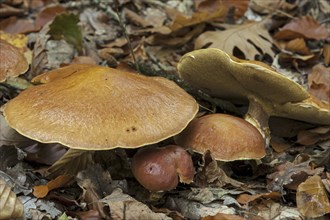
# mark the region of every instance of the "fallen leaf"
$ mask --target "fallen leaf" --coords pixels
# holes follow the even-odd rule
[[[182,15],[181,13],[176,16],[173,20],[171,25],[169,27],[173,32],[185,27],[187,27],[205,22],[210,21],[216,18],[218,18],[224,16],[227,12],[227,8],[223,5],[219,5],[219,6],[216,11],[215,11],[212,13],[200,12],[196,12],[189,17]],[[170,9],[167,9],[167,10],[171,10]],[[171,9],[172,10],[174,10],[175,9]]]
[[[330,105],[330,67],[326,67],[321,64],[317,64],[319,65],[315,65],[312,69],[312,71],[308,76],[308,92],[310,93],[319,99],[328,102]]]
[[[244,184],[243,183],[233,179],[226,175],[226,174],[219,166],[217,162],[211,155],[210,151],[206,151],[203,156],[203,161],[200,165],[195,176],[195,181],[198,186],[203,187],[208,186],[212,186],[221,187],[228,184],[236,187],[240,187]]]
[[[69,149],[63,156],[50,167],[48,168],[46,173],[49,178],[53,178],[58,176],[61,175],[69,175],[75,176],[79,171],[83,170],[89,165],[93,163],[92,156],[92,151],[77,150],[73,149]]]
[[[81,198],[81,201],[85,202],[90,210],[96,210],[101,217],[105,219],[109,219],[109,214],[105,208],[104,203],[94,202],[99,200],[105,196],[103,195],[109,195],[113,189],[111,185],[111,177],[109,171],[105,170],[98,164],[90,166],[86,169],[78,173],[76,179],[77,179],[77,183],[83,191]]]
[[[1,17],[18,16],[23,15],[25,10],[22,8],[16,8],[6,4],[3,4],[1,1],[0,8],[0,17]]]
[[[247,205],[248,204],[258,199],[269,199],[276,200],[276,201],[281,199],[281,194],[278,192],[268,192],[270,193],[265,193],[253,195],[245,194],[241,194],[237,197],[237,201],[241,204]]]
[[[20,52],[18,48],[5,41],[0,39],[0,57],[2,58],[0,68],[0,82],[4,82],[7,78],[11,76],[16,77],[24,73],[28,70],[29,66],[29,65],[26,59],[22,53]]]
[[[69,175],[61,175],[50,181],[45,185],[38,185],[33,187],[33,195],[37,198],[42,198],[46,197],[48,193],[52,190],[66,186],[67,184],[73,180],[73,176]]]
[[[12,16],[10,17],[5,19],[0,22],[0,30],[2,30],[8,33],[9,33],[16,34],[14,33],[24,34],[36,31],[36,29],[33,22],[31,20],[25,19],[17,19],[17,17],[16,16]]]
[[[330,44],[324,44],[323,49],[323,53],[324,61],[325,65],[329,66],[330,62]]]
[[[317,128],[316,128],[308,130],[303,130],[298,133],[297,138],[297,143],[308,146],[309,145],[313,145],[319,142],[330,140],[330,127],[319,127]]]
[[[209,13],[213,13],[214,12],[222,5],[226,6],[228,9],[233,10],[234,8],[234,15],[233,17],[235,20],[243,16],[247,9],[249,4],[249,0],[239,0],[241,1],[233,0],[200,0],[198,1],[194,1],[196,11]]]
[[[207,31],[202,34],[195,40],[195,44],[194,48],[197,49],[205,48],[205,46],[212,48],[217,48],[222,50],[229,54],[242,59],[254,60],[258,60],[258,58],[266,55],[270,57],[274,57],[275,55],[271,48],[273,47],[272,41],[272,37],[270,36],[263,23],[259,22],[249,23],[241,25],[233,26],[235,27],[222,31]]]
[[[320,176],[312,176],[298,186],[296,197],[297,206],[300,213],[304,216],[310,218],[316,218],[324,215],[330,212],[330,204],[329,199],[322,183]]]
[[[162,213],[156,213],[151,210],[148,206],[140,202],[139,202],[132,197],[122,192],[122,190],[118,188],[116,188],[111,194],[107,196],[100,200],[98,201],[105,203],[109,205],[110,209],[111,218],[114,219],[129,219],[131,220],[138,219],[145,220],[143,219],[163,220],[167,220],[171,219],[171,218]]]
[[[284,163],[277,166],[275,172],[271,174],[267,175],[268,180],[270,180],[267,185],[267,189],[271,191],[277,192],[281,192],[283,196],[285,194],[284,189],[284,188],[296,190],[297,186],[308,178],[308,176],[315,175],[322,172],[323,168],[319,168],[313,169],[309,166],[310,161],[298,162],[298,158],[297,156],[295,163],[287,162]]]
[[[65,12],[65,8],[59,5],[54,5],[56,6],[52,6],[44,8],[43,10],[39,12],[35,20],[35,25],[36,29],[39,29],[50,21],[52,21],[56,16],[57,15],[61,13]]]
[[[48,33],[50,34],[53,39],[58,40],[63,39],[74,46],[80,53],[82,50],[83,44],[82,33],[79,26],[78,27],[79,18],[77,15],[65,13],[64,13],[57,15],[54,20],[50,25],[49,28],[50,28]]]
[[[11,191],[10,187],[6,185],[6,182],[2,179],[0,179],[0,211],[0,219],[11,219],[22,218],[24,209],[23,204],[20,199],[18,199],[15,193]]]
[[[302,38],[297,38],[288,42],[285,46],[285,48],[286,50],[291,52],[296,53],[303,55],[310,55],[311,53],[309,49],[306,44],[305,40]]]
[[[296,38],[313,39],[318,40],[322,40],[326,39],[329,35],[329,33],[325,27],[317,22],[313,17],[309,16],[304,16],[293,20],[289,23],[282,27],[279,32],[275,33],[274,38],[280,40],[291,40]]]
[[[213,216],[210,216],[202,217],[201,220],[242,220],[246,219],[238,215],[229,214],[219,213]]]

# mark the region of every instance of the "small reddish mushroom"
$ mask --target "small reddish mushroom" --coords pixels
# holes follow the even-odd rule
[[[177,187],[179,181],[188,184],[192,182],[194,177],[195,171],[191,157],[189,153],[185,151],[182,147],[175,145],[170,145],[160,148],[152,148],[152,147],[140,149],[133,157],[131,166],[133,174],[140,184],[150,191],[164,191],[171,190]]]

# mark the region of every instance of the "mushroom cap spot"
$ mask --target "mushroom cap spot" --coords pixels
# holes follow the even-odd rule
[[[45,143],[52,143],[57,142],[74,149],[95,150],[113,149],[118,147],[127,148],[135,148],[145,145],[155,143],[181,132],[195,116],[198,110],[198,105],[193,97],[188,94],[173,82],[162,77],[148,77],[134,74],[110,68],[93,65],[85,65],[75,64],[63,68],[64,72],[72,71],[72,73],[48,83],[29,88],[7,103],[4,109],[4,115],[9,125],[23,135],[35,140]]]
[[[235,103],[248,103],[249,97],[256,97],[269,107],[268,115],[291,118],[312,123],[326,124],[330,124],[330,106],[323,107],[317,103],[303,87],[286,77],[255,61],[247,61],[232,57],[219,49],[212,48],[196,50],[183,56],[178,64],[178,71],[181,78],[204,91],[212,96],[229,100]]]
[[[182,147],[175,145],[169,145],[164,147],[158,148],[149,147],[145,148],[141,148],[133,157],[131,166],[133,174],[138,181],[142,185],[147,189],[151,191],[162,191],[174,189],[178,185],[179,181],[185,183],[192,183],[195,171],[191,157]]]
[[[0,82],[4,82],[9,76],[15,77],[26,72],[28,70],[29,66],[29,65],[26,59],[23,54],[19,51],[19,49],[3,40],[0,39],[0,56],[1,60],[0,71]]]
[[[265,142],[258,130],[251,124],[240,118],[224,114],[211,114],[193,120],[187,127],[185,130],[175,137],[175,141],[177,144],[186,148],[190,148],[194,151],[202,154],[209,150],[214,158],[221,161],[247,160],[248,159],[260,159],[266,155],[265,146]]]

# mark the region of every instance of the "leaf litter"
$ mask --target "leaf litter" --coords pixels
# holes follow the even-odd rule
[[[134,69],[134,58],[142,74],[166,77],[177,82],[197,99],[201,107],[199,115],[215,112],[222,112],[242,116],[247,106],[231,104],[231,109],[221,100],[202,93],[177,77],[176,67],[182,55],[195,49],[214,47],[224,50],[230,55],[252,61],[258,60],[273,66],[280,73],[302,85],[323,104],[329,106],[329,37],[328,24],[324,19],[329,16],[329,2],[320,0],[312,4],[306,0],[298,1],[227,1],[213,0],[186,1],[168,0],[156,1],[110,0],[107,4],[95,0],[75,1],[53,1],[53,5],[45,1],[8,0],[1,4],[0,38],[7,41],[16,48],[29,65],[29,69],[20,76],[0,84],[0,103],[4,104],[28,87],[35,83],[30,80],[41,73],[74,63],[91,63],[126,69]],[[1,114],[0,153],[0,177],[6,182],[0,186],[11,192],[7,196],[24,206],[24,213],[21,208],[13,209],[5,208],[10,218],[18,216],[33,219],[71,219],[75,218],[88,219],[244,219],[295,219],[329,217],[330,169],[330,145],[329,126],[324,126],[274,118],[270,120],[272,139],[266,157],[261,160],[224,163],[214,160],[210,154],[201,155],[191,152],[197,172],[193,183],[189,185],[180,184],[176,189],[166,192],[149,192],[136,181],[130,170],[130,161],[136,150],[117,150],[94,152],[72,151],[59,144],[38,143],[21,135],[8,126]],[[170,139],[155,145],[163,146],[174,141]]]

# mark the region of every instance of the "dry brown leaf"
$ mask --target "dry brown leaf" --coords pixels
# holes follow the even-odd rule
[[[282,40],[291,40],[297,38],[313,39],[317,40],[321,40],[326,39],[329,35],[329,33],[325,27],[317,22],[315,19],[309,16],[304,16],[297,19],[292,20],[292,21],[281,28],[279,32],[277,32],[274,36],[275,39]]]
[[[24,73],[28,70],[29,66],[29,65],[26,59],[19,49],[11,44],[6,42],[6,41],[0,39],[0,55],[1,59],[0,72],[0,82],[4,82],[8,77],[13,76],[11,77],[16,77]]]
[[[297,207],[299,211],[303,216],[311,218],[316,218],[324,215],[330,212],[330,204],[329,199],[322,183],[320,176],[312,176],[298,186],[296,197]]]
[[[20,199],[17,198],[15,193],[11,191],[10,187],[9,187],[3,179],[0,179],[0,219],[13,219],[22,218],[23,216],[24,209],[23,204]]]
[[[77,178],[77,183],[83,191],[81,198],[83,202],[85,202],[90,210],[94,210],[98,212],[98,215],[105,219],[109,219],[109,213],[107,213],[105,208],[105,204],[97,202],[94,202],[101,199],[104,195],[108,195],[112,192],[111,179],[110,173],[106,170],[103,169],[100,165],[96,164],[88,167],[87,169],[82,171],[78,173]]]
[[[330,44],[324,44],[323,48],[323,52],[324,62],[327,66],[328,65],[330,64]]]
[[[297,138],[297,143],[304,145],[311,145],[316,144],[316,143],[325,141],[330,140],[330,127],[318,127],[318,128],[307,130],[303,130],[298,133]]]
[[[241,194],[237,197],[237,201],[241,204],[243,204],[245,205],[256,200],[261,198],[265,199],[280,200],[281,198],[281,194],[278,192],[271,192],[269,193],[265,193],[254,195],[245,194]]]
[[[306,41],[302,38],[297,38],[290,41],[285,45],[285,49],[294,53],[296,53],[304,55],[310,55],[311,53],[305,42]]]
[[[169,27],[173,32],[182,28],[194,25],[212,20],[223,16],[226,15],[227,11],[227,9],[224,5],[220,5],[217,9],[217,10],[212,13],[202,12],[196,12],[190,17],[185,16],[180,13],[181,14],[177,14],[172,23]],[[169,9],[168,9],[166,10],[171,10]]]
[[[47,23],[55,18],[57,14],[59,14],[65,11],[65,8],[61,6],[57,5],[59,6],[55,5],[57,6],[52,6],[45,8],[41,11],[38,14],[35,21],[35,25],[36,29],[39,29]]]
[[[288,162],[286,162],[277,166],[276,169],[277,171],[273,173],[268,175],[267,177],[270,181],[267,185],[267,189],[271,191],[284,193],[284,188],[296,190],[297,186],[308,178],[308,176],[315,175],[323,171],[323,168],[319,168],[313,169],[310,166],[310,161],[300,162],[297,157],[295,162],[294,163]]]
[[[312,73],[308,75],[308,92],[310,93],[319,99],[329,103],[330,105],[330,67],[326,67],[321,64],[317,64],[319,65],[315,65],[312,69]]]
[[[282,153],[284,152],[292,146],[289,143],[283,139],[275,137],[272,136],[272,137],[270,141],[270,145],[274,151],[278,153]]]
[[[243,59],[254,60],[258,60],[257,57],[261,55],[267,55],[271,57],[275,55],[271,48],[272,46],[272,38],[264,26],[260,21],[255,23],[250,23],[236,26],[236,27],[222,31],[209,31],[205,32],[198,37],[195,41],[195,49],[199,49],[203,48],[207,45],[211,48],[217,48],[222,50],[229,54],[237,57]]]
[[[61,175],[50,181],[45,185],[42,185],[34,186],[33,191],[33,195],[37,198],[42,198],[46,197],[51,190],[52,190],[66,186],[68,183],[72,181],[74,177],[70,175]]]
[[[23,8],[19,8],[13,7],[9,5],[1,3],[0,6],[0,17],[17,16],[23,15],[25,11]]]
[[[37,30],[34,25],[34,24],[31,20],[25,19],[17,19],[17,17],[16,16],[12,16],[1,21],[0,24],[0,30],[2,30],[8,33],[19,33],[23,34],[32,32]]]
[[[240,216],[231,214],[217,213],[219,214],[213,215],[215,216],[210,216],[202,217],[201,220],[244,220],[244,218]]]
[[[249,3],[249,0],[239,0],[241,1],[233,0],[196,0],[198,1],[194,1],[195,5],[196,11],[203,12],[212,13],[216,11],[221,5],[225,5],[228,9],[235,8],[234,14],[234,18],[235,20],[243,16],[248,7]]]
[[[223,186],[227,184],[240,188],[243,184],[243,183],[229,177],[219,166],[217,162],[211,155],[210,151],[206,151],[203,156],[203,161],[199,168],[198,168],[195,179],[196,184],[201,187],[210,186],[222,187]]]
[[[156,213],[151,210],[148,206],[140,202],[139,202],[130,196],[126,194],[123,193],[121,189],[117,188],[109,195],[105,197],[101,200],[99,201],[109,205],[110,209],[111,218],[114,219],[128,219],[133,220],[138,219],[142,220],[146,219],[161,220],[167,220],[171,219],[171,218],[162,213]]]
[[[58,176],[61,175],[71,175],[75,176],[79,171],[83,170],[89,165],[93,163],[92,156],[92,151],[77,150],[73,149],[69,149],[63,156],[50,167],[47,170],[47,175],[49,178],[53,178]]]

